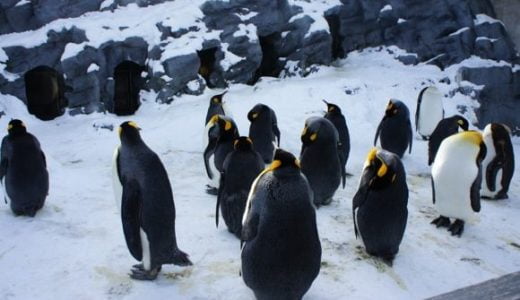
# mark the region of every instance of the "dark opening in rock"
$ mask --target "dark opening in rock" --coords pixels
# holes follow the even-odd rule
[[[340,19],[338,15],[334,14],[324,16],[329,26],[330,33],[332,38],[332,58],[336,59],[345,58],[345,52],[342,46],[342,38],[340,34]]]
[[[138,108],[140,103],[139,98],[139,91],[141,90],[143,82],[142,83],[141,73],[144,69],[144,67],[130,61],[124,61],[115,68],[114,75],[114,79],[115,83],[114,88],[114,95],[113,108],[112,112],[118,115],[133,115]]]
[[[262,52],[262,59],[261,63],[259,67],[256,71],[254,76],[250,84],[253,84],[257,82],[259,78],[263,76],[278,77],[283,69],[283,65],[279,58],[280,58],[279,50],[281,41],[281,34],[278,32],[276,32],[266,36],[259,36],[259,40]]]
[[[24,75],[26,96],[28,111],[37,117],[42,120],[51,120],[63,114],[64,110],[67,105],[67,101],[64,97],[64,81],[63,76],[54,69],[47,66],[39,66],[30,70]]]
[[[216,87],[211,80],[211,74],[214,72],[215,68],[216,57],[216,53],[218,49],[217,47],[212,47],[214,48],[210,48],[203,50],[197,51],[198,56],[200,60],[200,65],[198,73],[205,79],[207,86],[211,88]]]

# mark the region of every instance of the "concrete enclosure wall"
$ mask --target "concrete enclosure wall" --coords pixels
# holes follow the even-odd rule
[[[515,45],[516,51],[520,52],[520,0],[492,0],[495,10],[497,17],[504,23],[507,30],[508,30],[509,34]]]

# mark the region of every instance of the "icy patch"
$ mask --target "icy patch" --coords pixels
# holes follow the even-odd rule
[[[466,31],[470,29],[469,27],[464,27],[450,34],[449,36],[454,36]]]
[[[254,42],[258,40],[257,31],[257,29],[255,25],[251,24],[239,24],[238,26],[238,30],[233,33],[233,37],[246,36],[250,42]]]
[[[99,66],[97,64],[93,63],[91,64],[90,64],[87,70],[87,74],[88,73],[92,72],[97,71],[99,70]]]
[[[391,5],[389,4],[385,5],[380,11],[380,13],[387,11],[389,11],[393,9]]]
[[[477,25],[483,24],[486,23],[491,23],[491,24],[495,23],[499,23],[503,25],[504,25],[500,20],[496,19],[484,14],[477,14],[474,20],[474,24]]]

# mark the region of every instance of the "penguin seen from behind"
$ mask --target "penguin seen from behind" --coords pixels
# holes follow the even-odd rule
[[[384,149],[397,154],[401,159],[408,147],[411,154],[412,146],[412,130],[409,111],[406,105],[402,102],[395,99],[391,99],[386,108],[385,115],[378,126],[374,140],[374,146],[375,146],[379,136],[381,147]]]
[[[228,231],[240,238],[242,227],[242,217],[244,213],[245,206],[250,188],[254,180],[264,168],[264,163],[260,154],[255,151],[251,139],[247,137],[240,137],[234,141],[234,150],[228,154],[223,164],[223,168],[221,173],[216,208],[216,222],[217,228],[219,221],[219,205],[222,212],[222,216],[227,226]]]
[[[350,149],[350,140],[349,133],[345,117],[343,115],[339,106],[335,104],[322,100],[327,106],[327,111],[324,117],[333,123],[338,132],[339,140],[339,151],[342,169],[342,184],[343,188],[345,187],[346,175],[346,170],[345,170],[349,155]]]
[[[291,154],[281,149],[277,149],[272,164],[267,168],[255,179],[249,194],[243,219],[242,238],[243,246],[241,256],[242,276],[246,285],[252,289],[257,299],[301,299],[308,290],[319,273],[321,262],[321,246],[317,230],[315,209],[312,203],[312,193],[305,177],[301,173],[298,160]]]
[[[43,207],[49,188],[49,177],[46,165],[46,159],[39,142],[37,138],[26,130],[26,127],[22,121],[17,119],[14,119],[9,122],[8,129],[8,135],[3,138],[1,146],[0,179],[4,188],[4,198],[9,199],[12,212],[17,216],[22,215],[34,217],[37,211]]]
[[[171,188],[167,173],[159,157],[144,143],[139,133],[140,128],[132,121],[122,123],[119,128],[119,133],[121,144],[114,152],[114,166],[113,179],[116,202],[120,210],[124,234],[128,248],[134,258],[142,263],[132,267],[130,278],[141,280],[155,280],[163,264],[173,264],[181,266],[187,266],[192,264],[187,255],[178,248],[175,229],[175,220],[176,212]]]
[[[277,120],[275,112],[269,106],[262,104],[257,104],[249,111],[247,116],[250,122],[251,122],[249,130],[249,136],[255,146],[256,151],[261,155],[265,163],[267,164],[271,163],[274,154],[275,146],[279,147],[280,141],[280,132],[277,126]]]
[[[368,254],[381,258],[390,265],[398,251],[406,228],[408,212],[407,208],[408,192],[405,169],[399,157],[394,153],[384,150],[378,150],[374,148],[369,152],[361,178],[359,187],[353,199],[353,216],[356,239],[359,233]]]

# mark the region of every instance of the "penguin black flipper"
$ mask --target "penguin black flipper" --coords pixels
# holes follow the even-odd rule
[[[420,91],[417,102],[417,107],[415,113],[415,128],[417,129],[419,125],[420,109],[422,103],[423,97],[424,92],[430,87],[427,86]]]
[[[435,203],[435,186],[433,177],[431,177],[432,194],[432,199],[434,205]]]
[[[479,212],[481,208],[480,199],[480,193],[482,177],[480,170],[479,173],[477,177],[473,183],[471,187],[470,196],[472,210],[476,212]]]
[[[1,155],[0,153],[1,158],[0,163],[0,181],[3,180],[3,179],[7,172],[8,162],[8,151],[10,151],[8,147],[7,137],[4,137],[2,141],[1,150]]]
[[[364,203],[366,199],[368,194],[368,190],[364,184],[363,187],[358,190],[355,195],[353,199],[353,205],[352,209],[353,215],[354,228],[355,232],[355,236],[357,239],[358,235],[358,227],[356,219],[356,210]]]
[[[488,164],[488,166],[485,171],[486,172],[485,177],[486,182],[489,190],[490,191],[494,192],[496,189],[496,179],[498,172],[502,168],[501,164],[502,160],[501,157],[500,159],[497,152],[497,156]]]
[[[273,123],[273,127],[272,129],[274,134],[276,138],[278,148],[280,145],[280,132],[279,128],[278,128],[276,123]]]
[[[344,164],[345,159],[343,156],[343,150],[342,152],[343,146],[340,141],[339,143],[338,141],[338,157],[341,163],[341,169],[342,175],[341,173],[342,179],[342,186],[343,190],[345,188],[346,180],[346,169],[345,162]]]
[[[377,140],[379,136],[382,126],[382,125],[384,121],[384,117],[383,119],[379,124],[377,128],[374,140],[374,144],[373,145],[375,146],[377,142]]]
[[[217,199],[215,217],[216,215],[216,226],[218,229],[219,219],[219,213],[220,209],[219,208],[221,200],[223,196],[223,188],[219,188],[218,190]],[[221,187],[225,186],[225,173],[223,172],[221,172],[220,179],[219,187]]]
[[[130,181],[125,183],[124,182],[123,190],[121,208],[121,215],[124,233],[127,245],[130,252],[136,260],[141,261],[143,257],[140,233],[140,222],[139,218],[140,212],[140,194],[137,181]]]
[[[213,179],[213,174],[210,167],[209,163],[209,159],[214,153],[215,147],[217,143],[217,139],[215,138],[211,138],[209,141],[207,146],[204,152],[204,163],[207,174],[210,179]]]

